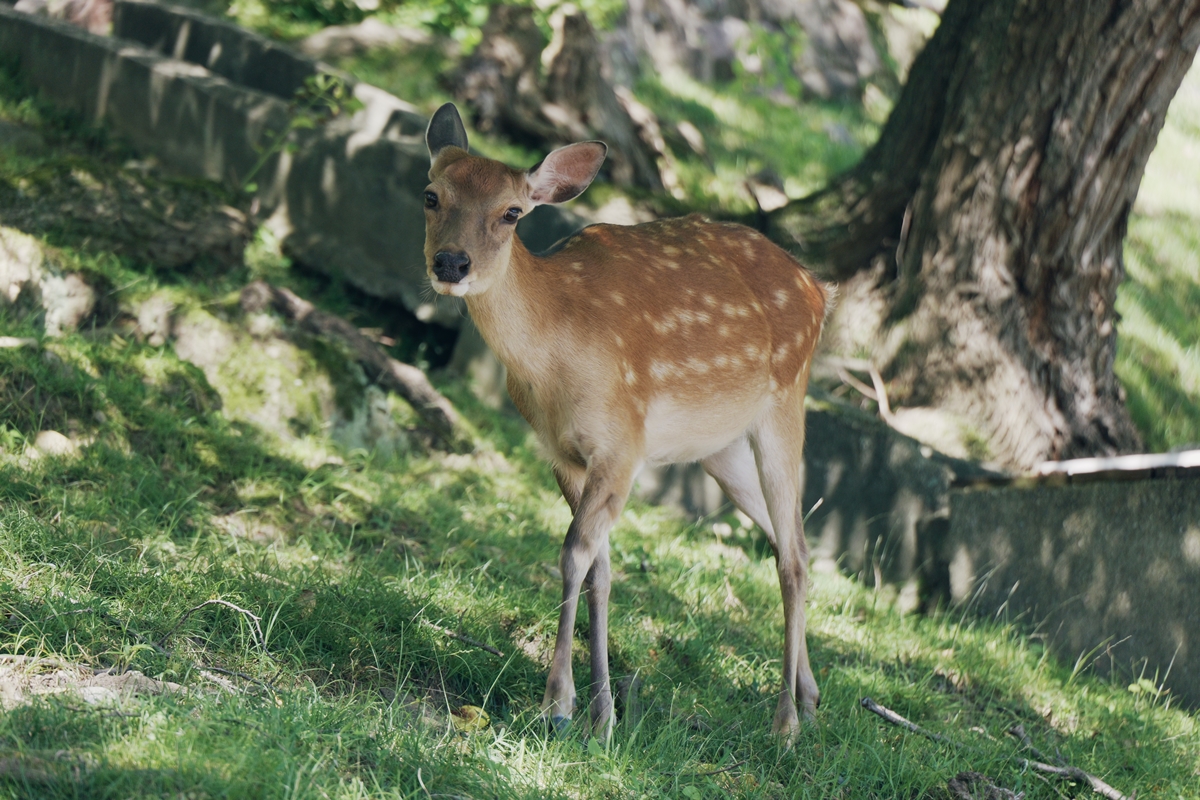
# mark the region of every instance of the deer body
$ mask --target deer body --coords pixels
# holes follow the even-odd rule
[[[644,465],[700,461],[732,500],[765,530],[776,552],[785,609],[784,683],[773,727],[789,737],[799,725],[798,709],[810,716],[819,700],[803,637],[808,558],[799,506],[800,473],[804,431],[803,401],[811,359],[824,317],[825,293],[817,281],[786,253],[752,229],[693,216],[632,226],[592,225],[543,258],[531,254],[514,234],[515,219],[540,202],[561,202],[582,193],[601,165],[606,149],[597,142],[563,147],[527,173],[467,154],[465,132],[452,105],[435,113],[427,135],[432,161],[427,206],[426,258],[435,291],[464,297],[477,328],[507,368],[509,393],[544,445],[574,517],[562,549],[563,598],[558,634],[542,710],[557,726],[571,717],[575,702],[570,652],[578,598],[586,587],[591,626],[591,722],[596,734],[610,729],[612,708],[607,666],[608,533],[623,508],[637,473]]]

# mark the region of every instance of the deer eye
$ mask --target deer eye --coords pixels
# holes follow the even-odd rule
[[[425,203],[425,207],[429,209],[437,208],[438,204],[438,197],[436,193],[427,190],[424,195]]]
[[[510,224],[517,222],[521,214],[521,209],[518,207],[511,207],[504,212],[503,221]]]

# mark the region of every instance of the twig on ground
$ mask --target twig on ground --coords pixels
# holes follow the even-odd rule
[[[158,647],[162,647],[168,638],[176,632],[193,613],[209,605],[219,605],[227,607],[242,614],[250,619],[252,624],[252,630],[255,635],[256,643],[261,649],[265,649],[265,639],[260,626],[261,618],[257,615],[230,602],[219,599],[210,599],[190,609],[184,613],[172,628],[155,643]]]
[[[432,386],[425,374],[418,368],[389,357],[383,349],[343,318],[322,310],[290,291],[259,280],[248,285],[242,290],[241,301],[244,310],[255,311],[269,306],[312,333],[338,340],[348,348],[352,356],[366,371],[368,375],[386,389],[396,392],[408,402],[430,430],[452,451],[463,452],[472,450],[471,438],[454,406]]]
[[[1133,800],[1098,778],[1077,767],[1067,766],[1055,766],[1039,760],[1033,760],[1017,757],[1017,763],[1024,769],[1088,783],[1095,792],[1110,800]],[[859,702],[863,707],[890,723],[937,742],[948,744],[958,749],[974,749],[950,739],[922,728],[893,711],[876,703],[870,697],[865,697]],[[1010,729],[1009,733],[1020,739],[1025,734],[1022,727],[1019,734]],[[1046,757],[1027,744],[1038,759]],[[1026,741],[1028,736],[1021,740]]]
[[[878,704],[869,697],[863,697],[860,702],[861,706],[875,714],[891,724],[900,727],[937,742],[947,744],[958,749],[963,749],[964,745],[939,734],[927,730],[915,724],[893,711]]]
[[[1020,740],[1036,760],[1032,761],[1022,759],[1023,765],[1041,772],[1088,783],[1095,792],[1111,800],[1130,800],[1125,795],[1102,780],[1081,769],[1064,763],[1061,767],[1044,763],[1046,756],[1033,746],[1022,725],[1018,724],[1009,729],[1009,734]]]
[[[430,627],[448,637],[485,651],[500,657],[504,657],[504,653],[497,649],[485,643],[431,622],[427,620],[424,620]]]

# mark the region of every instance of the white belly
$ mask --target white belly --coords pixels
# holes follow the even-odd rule
[[[702,406],[680,404],[669,398],[658,398],[649,404],[645,419],[646,462],[651,465],[698,461],[723,449],[742,436],[758,416],[766,400],[762,398],[739,403],[731,403],[728,398]]]

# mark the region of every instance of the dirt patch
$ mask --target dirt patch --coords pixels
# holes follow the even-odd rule
[[[69,694],[89,704],[116,704],[137,696],[152,696],[185,691],[179,684],[152,679],[135,670],[120,673],[98,672],[84,665],[74,664],[53,658],[41,658],[0,653],[0,708],[10,709],[40,696]]]

